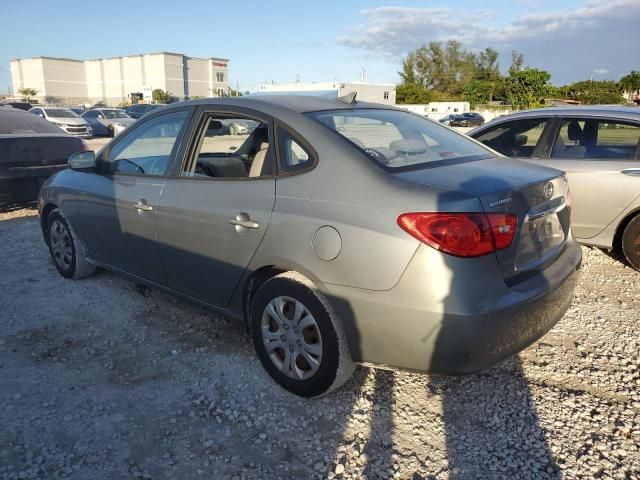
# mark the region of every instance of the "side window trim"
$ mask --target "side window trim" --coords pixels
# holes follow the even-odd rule
[[[116,137],[100,154],[98,158],[99,162],[105,163],[103,156],[109,157],[114,147],[124,140],[128,136],[132,134],[150,122],[160,117],[187,111],[187,115],[179,133],[176,141],[171,150],[165,171],[161,174],[144,174],[132,172],[110,172],[101,170],[101,174],[108,176],[133,176],[143,178],[166,178],[171,170],[175,157],[185,140],[186,129],[192,120],[193,114],[193,108],[189,107],[184,107],[164,112],[160,115],[151,116],[141,121],[137,121],[122,134]],[[110,163],[107,159],[106,163]]]
[[[271,162],[272,174],[253,178],[247,177],[200,177],[182,176],[181,172],[184,165],[191,162],[199,149],[201,137],[206,126],[208,117],[217,115],[224,116],[235,116],[261,122],[267,125],[270,146],[277,143],[273,118],[263,113],[246,108],[222,105],[218,108],[214,105],[202,105],[195,108],[191,117],[188,128],[183,136],[181,148],[177,151],[170,168],[167,171],[167,178],[202,181],[254,181],[275,178],[276,174],[276,162],[273,158],[277,151],[275,147],[272,155],[267,156],[267,160]]]
[[[544,128],[537,145],[532,154],[532,158],[547,159],[550,157],[553,145],[559,128],[560,122],[557,116],[544,117],[547,122]]]
[[[275,133],[277,165],[278,176],[283,177],[302,174],[314,169],[317,166],[319,159],[317,152],[313,147],[303,136],[286,124],[279,120],[275,120]],[[302,147],[310,156],[310,161],[303,164],[301,168],[286,169],[283,163],[284,154],[280,151],[281,145],[280,130],[284,130],[288,136]]]

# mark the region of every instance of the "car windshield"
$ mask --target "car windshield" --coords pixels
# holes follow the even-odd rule
[[[53,109],[48,108],[44,109],[48,117],[59,118],[76,118],[79,116],[72,111],[68,109],[55,108]]]
[[[491,152],[467,138],[437,123],[407,112],[381,109],[357,109],[351,110],[324,111],[308,113],[307,115],[338,133],[358,146],[373,159],[387,168],[416,167],[440,161],[463,161],[491,157]]]
[[[129,116],[123,110],[111,109],[103,109],[101,111],[105,117],[109,119],[124,118],[129,118]]]

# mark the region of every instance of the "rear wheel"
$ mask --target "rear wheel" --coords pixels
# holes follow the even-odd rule
[[[89,276],[95,272],[96,267],[88,262],[85,257],[84,253],[73,234],[68,222],[60,210],[56,208],[50,214],[47,221],[47,225],[48,243],[51,257],[56,268],[61,275],[66,278],[79,279]]]
[[[297,395],[305,397],[313,397],[328,393],[338,388],[346,382],[353,372],[354,368],[341,325],[328,303],[308,279],[294,272],[287,272],[267,280],[259,289],[252,302],[251,315],[251,324],[254,346],[261,362],[271,377],[284,388]]]
[[[628,223],[622,235],[622,252],[625,257],[632,267],[639,271],[640,271],[640,215],[638,215]]]

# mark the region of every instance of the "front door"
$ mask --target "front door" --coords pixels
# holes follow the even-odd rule
[[[88,174],[83,190],[79,193],[77,229],[79,237],[85,244],[89,258],[157,283],[164,283],[164,277],[159,258],[156,240],[156,216],[159,198],[165,183],[165,174],[188,114],[187,109],[153,118],[126,132],[101,154],[98,160],[99,174]]]
[[[160,253],[169,286],[178,291],[216,306],[224,307],[228,304],[242,275],[259,245],[269,224],[275,200],[274,151],[272,128],[269,119],[249,115],[240,110],[223,112],[209,111],[203,108],[194,126],[193,144],[186,148],[182,162],[176,162],[174,175],[168,179],[160,197],[157,213],[157,228]]]
[[[621,120],[566,118],[561,120],[550,157],[539,160],[541,164],[565,171],[568,177],[572,198],[572,230],[577,239],[588,239],[597,235],[624,211],[640,194],[640,161],[637,157],[640,139],[640,125]]]

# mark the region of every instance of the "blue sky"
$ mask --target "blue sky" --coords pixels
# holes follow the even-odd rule
[[[511,49],[524,53],[525,64],[551,71],[553,84],[561,84],[585,78],[616,79],[632,69],[640,70],[640,0],[565,0],[561,2],[544,0],[485,1],[481,3],[468,0],[400,1],[340,1],[326,0],[321,3],[294,1],[193,1],[171,2],[172,8],[163,7],[162,2],[110,0],[106,2],[79,1],[23,0],[5,7],[0,34],[0,93],[6,93],[10,84],[9,59],[37,56],[53,56],[83,59],[163,51],[177,52],[192,56],[230,58],[230,81],[244,90],[253,90],[263,81],[292,82],[299,73],[302,81],[357,80],[361,67],[365,67],[367,80],[374,82],[397,82],[402,58],[405,53],[431,40],[459,39],[468,48],[477,50],[493,45],[501,54],[499,61],[503,70],[509,67]],[[24,17],[38,18],[32,22]]]

